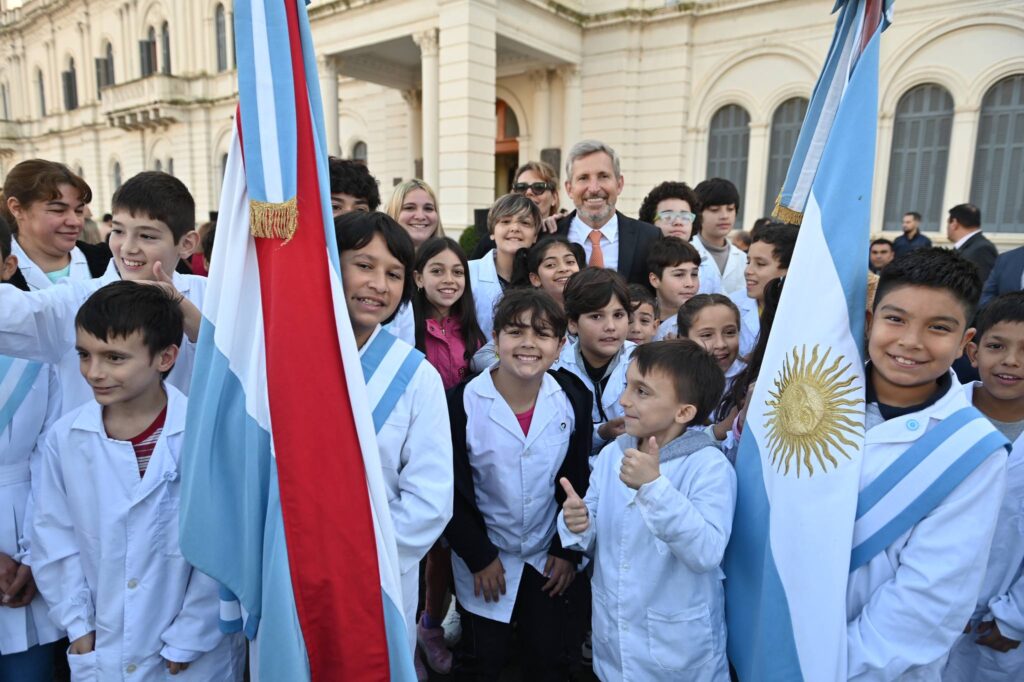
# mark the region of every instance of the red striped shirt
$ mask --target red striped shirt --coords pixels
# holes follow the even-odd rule
[[[139,469],[140,477],[144,476],[146,470],[150,459],[161,434],[165,420],[167,407],[165,406],[153,423],[142,432],[130,440],[136,455]]]

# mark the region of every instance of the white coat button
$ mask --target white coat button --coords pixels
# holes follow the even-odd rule
[[[628,631],[628,623],[623,623],[622,626],[623,633],[624,632]]]
[[[920,427],[920,423],[916,420],[912,419],[906,423],[907,428],[912,431],[916,431]]]
[[[524,451],[523,455],[524,457],[528,457],[531,453],[529,449],[528,449]]]
[[[526,504],[530,504],[532,502],[532,498],[528,496],[524,500]]]
[[[132,579],[128,581],[127,586],[130,589],[134,589],[138,586],[138,581],[136,579]]]
[[[177,477],[177,471],[166,471],[163,476],[164,480],[169,481],[167,482],[174,481]]]
[[[628,571],[630,569],[630,565],[627,561],[626,563],[624,563],[622,567],[624,571]]]
[[[134,664],[130,664],[126,666],[126,673],[130,674],[134,672],[137,668],[138,667]]]

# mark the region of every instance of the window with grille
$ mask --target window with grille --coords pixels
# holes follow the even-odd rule
[[[217,62],[217,71],[222,72],[228,70],[227,41],[227,29],[226,24],[225,9],[223,4],[218,4],[215,9],[216,54]]]
[[[770,215],[784,183],[790,165],[802,124],[808,105],[808,99],[796,97],[787,100],[778,106],[773,114],[770,134],[768,170],[766,184],[765,201],[763,215]]]
[[[40,117],[46,116],[46,102],[44,77],[41,69],[37,68],[36,71],[36,81],[38,102]]]
[[[161,27],[161,57],[160,72],[167,75],[171,74],[171,45],[169,31],[169,26],[168,22],[164,21]]]
[[[900,230],[902,215],[913,211],[921,213],[924,226],[938,226],[945,212],[942,205],[946,178],[953,113],[953,99],[946,89],[936,84],[924,84],[915,87],[905,93],[898,102],[895,115],[884,212],[884,230]]]
[[[1016,74],[999,81],[988,90],[983,99],[979,122],[970,195],[970,201],[978,206],[981,212],[983,229],[1006,232],[1024,232],[1024,74]]]
[[[157,45],[155,28],[151,26],[148,30],[146,39],[139,41],[140,59],[140,69],[141,77],[147,77],[153,75],[157,70]]]
[[[74,58],[68,60],[68,70],[61,73],[64,105],[66,111],[71,111],[78,108],[77,81]]]
[[[742,226],[742,212],[749,152],[749,132],[750,116],[744,108],[734,103],[718,109],[712,117],[709,129],[708,144],[707,178],[717,177],[729,180],[735,184],[741,197],[741,210],[737,212],[737,224]]]

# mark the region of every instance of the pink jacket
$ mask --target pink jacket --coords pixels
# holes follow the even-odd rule
[[[458,384],[466,377],[469,370],[469,363],[464,357],[466,349],[461,334],[461,328],[457,318],[449,316],[440,321],[427,318],[425,340],[426,356],[428,360],[441,376],[443,385],[446,390]]]

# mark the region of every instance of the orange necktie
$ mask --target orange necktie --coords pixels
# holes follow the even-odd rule
[[[592,245],[592,250],[589,265],[592,267],[604,268],[604,264],[603,253],[601,249],[600,242],[602,235],[601,230],[592,230],[589,235],[589,240]]]

